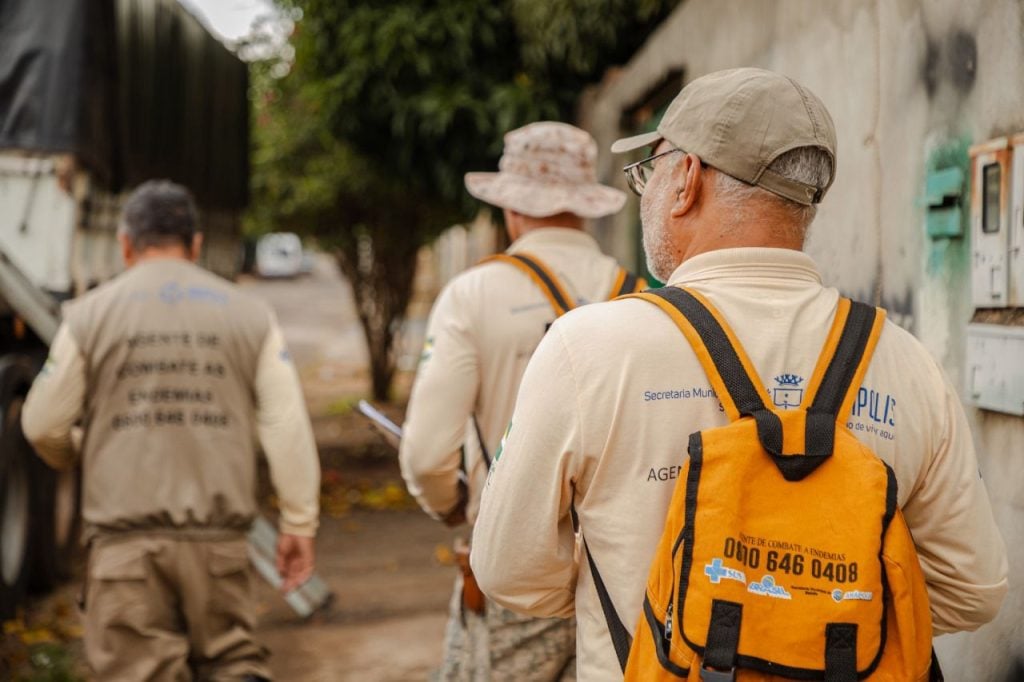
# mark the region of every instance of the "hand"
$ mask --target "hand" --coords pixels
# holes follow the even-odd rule
[[[468,501],[468,488],[464,480],[460,479],[458,483],[458,500],[453,508],[441,516],[441,520],[447,527],[456,527],[466,522],[466,508]]]
[[[461,525],[467,521],[464,503],[461,503],[441,517],[441,521],[448,527],[456,527]]]
[[[281,587],[281,592],[287,592],[299,586],[311,577],[314,569],[314,538],[282,533],[279,537],[277,548],[276,567],[283,580]]]

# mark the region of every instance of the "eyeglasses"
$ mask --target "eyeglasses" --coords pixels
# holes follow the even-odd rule
[[[629,188],[638,196],[642,196],[644,189],[654,170],[654,161],[661,157],[674,153],[684,151],[678,148],[674,148],[669,150],[646,158],[628,165],[623,168]]]

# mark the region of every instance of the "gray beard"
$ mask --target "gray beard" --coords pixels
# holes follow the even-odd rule
[[[669,194],[663,192],[647,204],[641,203],[642,240],[648,270],[661,282],[666,283],[678,265],[673,258],[663,218]]]

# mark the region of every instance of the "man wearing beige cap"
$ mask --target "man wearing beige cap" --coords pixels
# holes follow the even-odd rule
[[[596,182],[597,145],[587,132],[556,122],[538,122],[507,133],[498,173],[468,173],[465,179],[470,194],[503,210],[511,246],[506,253],[455,277],[440,294],[428,322],[426,345],[411,396],[400,453],[402,470],[409,489],[427,513],[451,525],[474,522],[488,469],[508,424],[519,382],[531,354],[556,316],[565,309],[635,290],[643,284],[620,268],[583,229],[585,220],[619,212],[625,201],[624,193]],[[445,642],[444,680],[555,680],[571,677],[576,625],[570,620],[524,618],[474,594],[475,586],[469,574],[457,580]]]
[[[472,564],[484,592],[506,607],[535,616],[577,616],[579,676],[589,681],[623,678],[592,569],[574,560],[573,512],[614,611],[631,636],[638,624],[650,564],[693,432],[726,424],[728,420],[696,354],[671,318],[646,300],[629,299],[577,310],[556,322],[536,351],[525,374],[501,457],[493,466],[474,530]],[[651,156],[625,168],[630,186],[641,198],[644,246],[652,273],[671,287],[686,287],[713,304],[732,328],[766,386],[771,409],[787,410],[799,404],[839,305],[839,292],[824,285],[814,262],[800,250],[815,210],[834,179],[836,140],[831,116],[817,97],[790,77],[750,68],[711,73],[688,84],[670,106],[655,132],[615,143],[615,153],[648,147]],[[896,471],[899,505],[912,532],[927,585],[935,633],[973,629],[993,618],[1008,587],[1005,549],[993,519],[962,407],[938,365],[908,332],[886,322],[849,419],[855,435]],[[872,400],[886,409],[867,409]]]

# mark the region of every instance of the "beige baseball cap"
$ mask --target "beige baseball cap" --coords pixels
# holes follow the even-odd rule
[[[504,151],[499,163],[499,172],[472,172],[465,175],[465,186],[472,196],[499,207],[510,209],[527,216],[541,218],[567,212],[586,218],[595,218],[615,214],[625,205],[626,195],[621,190],[598,183],[596,169],[598,150],[596,140],[586,132],[574,126],[559,122],[541,121],[508,132],[504,138]]]
[[[739,68],[711,73],[688,83],[670,104],[656,131],[619,140],[612,145],[611,152],[620,153],[651,145],[664,138],[682,151],[696,154],[703,162],[733,177],[804,205],[819,203],[835,178],[836,134],[831,116],[819,98],[791,78],[770,71],[753,68]],[[832,160],[832,173],[826,186],[816,187],[784,178],[768,170],[768,166],[783,153],[804,146],[818,147],[828,153]]]

